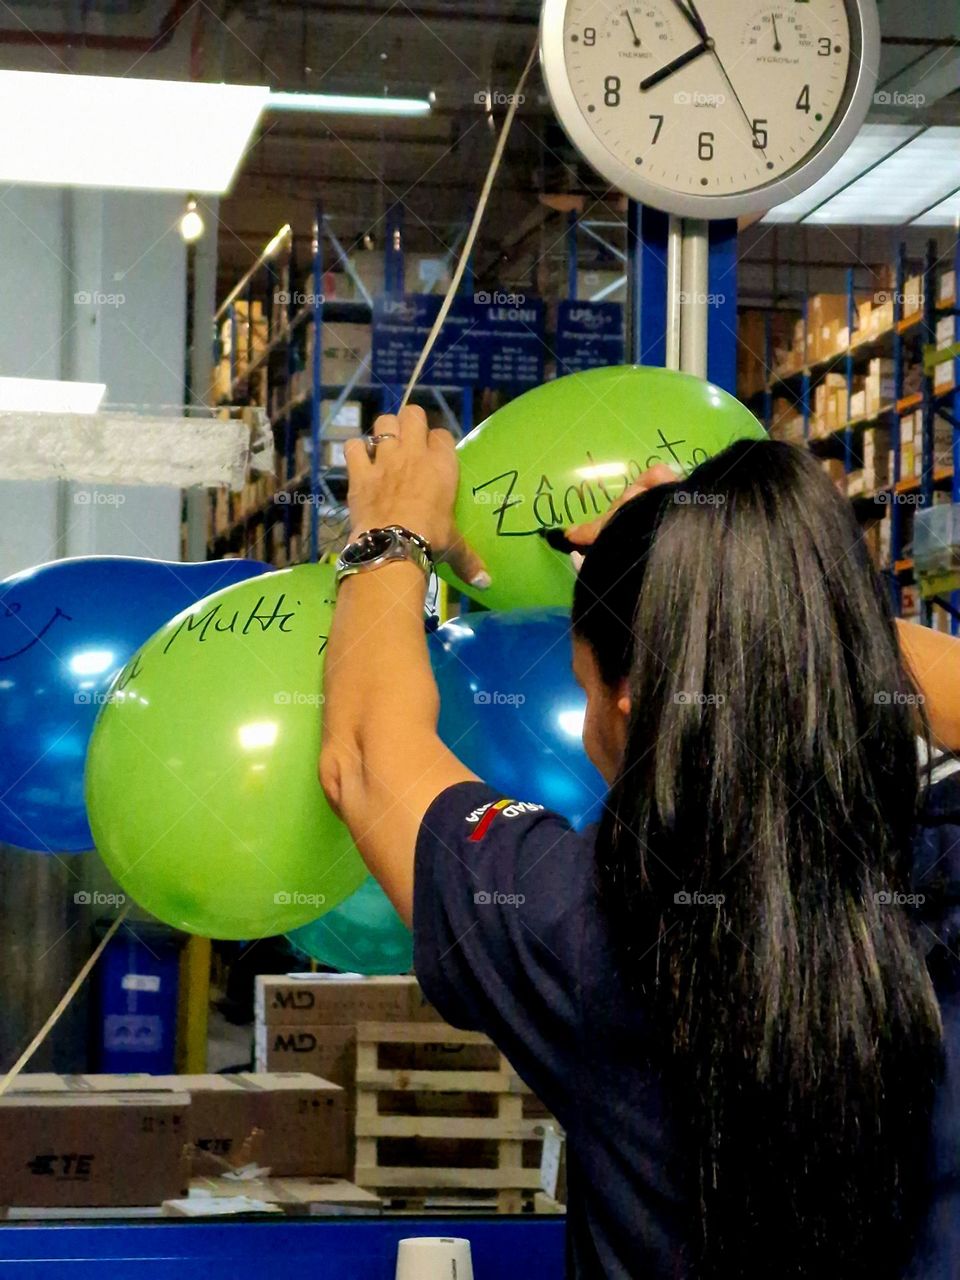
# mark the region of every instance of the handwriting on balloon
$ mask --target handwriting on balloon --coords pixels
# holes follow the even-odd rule
[[[687,473],[708,458],[706,450],[696,446],[686,458],[680,452],[686,444],[686,438],[669,438],[659,429],[659,443],[645,459],[628,459],[624,461],[622,475],[604,476],[590,452],[586,452],[582,470],[588,472],[587,477],[574,482],[557,482],[545,473],[541,474],[530,497],[519,492],[520,469],[508,469],[473,487],[474,498],[491,491],[496,500],[491,505],[490,516],[496,520],[496,535],[506,537],[536,536],[542,528],[563,527],[593,518],[606,512],[642,473],[658,463],[673,463]],[[519,509],[527,506],[535,523],[532,528]]]
[[[2,603],[2,619],[17,618],[21,629],[19,633],[25,640],[17,649],[10,653],[0,654],[0,662],[11,660],[21,656],[30,650],[37,644],[43,642],[46,635],[59,618],[71,623],[74,619],[58,607],[55,607],[53,614],[39,630],[35,632],[18,618],[22,607],[20,602]]]
[[[272,630],[291,635],[293,630],[292,621],[296,619],[302,600],[291,601],[285,610],[286,594],[281,592],[275,599],[261,595],[251,608],[230,610],[222,601],[198,613],[187,613],[159,651],[161,656],[170,653],[179,640],[191,637],[198,643],[203,643],[217,636],[224,635],[242,636],[263,634]],[[122,692],[143,670],[143,652],[139,651],[121,671],[113,686],[113,693]],[[317,633],[318,657],[324,654],[330,637],[326,633]],[[324,604],[334,603],[325,599]]]
[[[272,605],[264,608],[267,596],[261,595],[251,609],[225,609],[222,600],[201,614],[187,614],[163,647],[162,653],[167,654],[183,635],[194,635],[199,643],[203,643],[212,635],[227,634],[246,635],[258,625],[262,634],[273,629],[289,633],[292,629],[288,624],[296,615],[295,607],[283,612],[286,594],[281,592]],[[299,600],[295,602],[298,606],[303,603]]]

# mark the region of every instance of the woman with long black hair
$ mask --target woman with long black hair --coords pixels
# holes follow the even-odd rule
[[[516,806],[474,777],[436,737],[437,698],[423,634],[425,539],[473,578],[483,573],[452,527],[456,464],[449,438],[410,411],[380,422],[377,458],[350,451],[351,511],[357,539],[348,550],[328,655],[322,780],[373,873],[414,928],[416,967],[427,996],[450,1022],[486,1030],[563,1124],[569,1143],[568,1273],[579,1277],[889,1280],[954,1277],[960,1169],[952,1046],[957,980],[943,895],[951,880],[952,825],[928,838],[920,885],[913,850],[922,789],[917,747],[924,693],[937,699],[931,721],[947,739],[958,672],[950,640],[933,661],[927,637],[910,650],[920,689],[908,673],[883,593],[848,506],[806,452],[771,442],[737,444],[683,480],[660,485],[620,507],[587,549],[573,601],[574,667],[587,693],[584,745],[611,787],[600,828],[580,835],[535,804]]]

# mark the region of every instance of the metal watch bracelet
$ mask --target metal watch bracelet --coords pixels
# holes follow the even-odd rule
[[[379,568],[386,564],[407,559],[421,568],[428,580],[433,570],[433,557],[429,541],[401,525],[391,525],[365,531],[343,548],[336,563],[336,573],[338,582],[349,576]]]

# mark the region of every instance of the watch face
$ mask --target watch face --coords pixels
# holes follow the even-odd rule
[[[391,533],[385,530],[374,530],[365,533],[354,542],[345,547],[341,557],[344,564],[348,566],[355,566],[364,564],[374,560],[383,555],[393,546],[395,539]]]
[[[624,190],[661,207],[695,214],[698,201],[709,217],[709,201],[732,198],[760,209],[789,197],[791,174],[799,191],[820,173],[801,181],[804,169],[825,147],[848,115],[855,91],[864,114],[876,68],[864,65],[861,5],[869,12],[871,0],[823,0],[759,3],[754,0],[652,0],[547,0],[547,9],[559,20],[551,31],[544,13],[544,62],[553,102],[573,139],[594,165]],[[776,198],[764,199],[764,188],[778,188]]]

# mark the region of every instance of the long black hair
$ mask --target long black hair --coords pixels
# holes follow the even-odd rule
[[[931,1109],[942,1058],[939,1009],[909,909],[912,830],[918,805],[918,698],[903,664],[884,590],[869,560],[851,510],[807,451],[774,442],[743,442],[701,465],[688,479],[644,494],[618,511],[585,557],[574,596],[574,633],[589,643],[609,686],[629,677],[631,705],[626,752],[599,829],[596,858],[600,893],[632,984],[649,1003],[695,1159],[691,1232],[696,1244],[695,1274],[720,1278],[897,1277],[908,1259],[924,1203]]]

